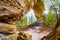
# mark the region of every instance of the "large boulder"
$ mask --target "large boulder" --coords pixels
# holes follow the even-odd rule
[[[24,32],[20,32],[18,33],[6,35],[0,34],[0,40],[32,40],[32,36],[29,34]]]
[[[17,35],[19,35],[17,39],[18,40],[32,40],[32,36],[30,34],[23,32],[21,32]]]

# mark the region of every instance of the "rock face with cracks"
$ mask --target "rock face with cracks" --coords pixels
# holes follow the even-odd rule
[[[23,32],[20,32],[20,33],[16,33],[16,31],[17,29],[16,29],[16,25],[15,25],[30,10],[30,8],[33,8],[34,11],[36,11],[36,16],[38,18],[41,17],[42,14],[44,9],[44,4],[43,3],[42,10],[40,11],[41,8],[39,6],[38,4],[36,4],[37,0],[0,0],[0,35],[1,37],[0,37],[0,40],[32,40],[31,35],[27,34]],[[40,2],[42,4],[43,2],[42,3],[40,2],[40,0],[37,1]],[[39,10],[39,11],[36,11],[36,10]],[[39,13],[41,12],[41,15]],[[38,13],[40,16],[38,16]],[[41,0],[42,1],[42,0]],[[35,4],[36,4],[36,5]]]
[[[28,34],[28,35],[25,33],[23,32],[16,33],[17,31],[16,31],[17,29],[16,29],[16,25],[15,25],[25,15],[25,13],[27,13],[30,10],[30,8],[32,8],[34,4],[34,0],[32,1],[32,0],[0,0],[0,40],[21,40],[24,39],[24,40],[31,40],[31,39],[29,39],[32,36]],[[22,36],[24,36],[24,38],[22,38]],[[27,38],[27,39],[24,39],[24,38]],[[20,34],[22,34],[20,35]],[[24,36],[25,35],[25,36]],[[21,37],[20,36],[21,36]],[[30,36],[30,37],[29,36]],[[18,38],[18,39],[17,39]],[[21,39],[20,38],[21,38]]]

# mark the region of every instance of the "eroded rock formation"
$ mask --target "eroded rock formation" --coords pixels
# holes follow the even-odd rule
[[[1,40],[21,40],[22,39],[22,40],[33,40],[31,39],[31,35],[28,34],[28,35],[26,33],[23,33],[23,32],[22,33],[20,32],[20,33],[16,33],[16,30],[18,30],[16,29],[16,25],[15,25],[30,10],[30,8],[33,8],[35,10],[37,9],[38,10],[39,9],[40,10],[39,5],[37,5],[37,7],[36,7],[36,4],[35,4],[37,0],[0,0],[0,35],[2,33],[3,36],[2,37],[0,37]],[[39,16],[40,17],[39,15],[41,15],[39,14],[39,11],[36,13],[36,16]],[[41,12],[41,14],[42,14],[43,11],[43,8]],[[39,15],[37,15],[38,13]],[[17,38],[15,39],[15,38]],[[39,1],[39,0],[38,0]],[[35,6],[35,7],[34,7]],[[38,8],[37,7],[38,7]],[[35,8],[36,8],[36,9]],[[38,18],[38,17],[37,17]],[[18,38],[18,39],[17,39]],[[21,38],[21,39],[20,38]]]
[[[0,0],[0,33],[1,35],[0,36],[2,36],[2,37],[0,37],[1,40],[21,40],[18,37],[20,36],[18,33],[16,33],[16,25],[15,25],[25,15],[26,12],[28,12],[29,10],[31,8],[34,2],[31,0],[29,1],[29,0]],[[30,40],[30,39],[26,39],[26,40]],[[22,32],[24,35],[25,33]],[[19,36],[16,35],[19,35]],[[26,37],[29,38],[26,36]],[[23,35],[21,34],[23,36]],[[21,32],[20,32],[21,33]],[[3,36],[2,35],[3,35]],[[29,35],[28,35],[29,36]],[[16,38],[16,39],[15,38]],[[18,39],[17,38],[18,38]],[[24,40],[25,40],[25,39]]]

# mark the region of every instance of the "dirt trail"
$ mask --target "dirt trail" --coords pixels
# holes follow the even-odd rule
[[[43,27],[36,26],[38,27],[29,28],[24,32],[26,32],[32,35],[32,40],[40,40],[45,36],[46,36],[50,33],[49,28],[45,28],[44,30],[40,32],[40,29]]]

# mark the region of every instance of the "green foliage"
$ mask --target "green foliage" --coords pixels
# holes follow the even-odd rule
[[[58,14],[58,18],[60,18],[60,14]]]
[[[49,26],[53,26],[55,22],[55,15],[50,12],[48,12],[48,14],[46,16],[46,25]]]
[[[27,17],[24,17],[20,19],[22,20],[18,21],[17,25],[23,26],[28,25],[28,22],[29,24],[29,25],[33,23],[34,19],[33,15],[32,14],[29,18],[29,22],[28,21],[27,23]]]
[[[29,18],[29,22],[27,22],[27,17],[24,17],[20,19],[16,25],[22,30],[26,28],[27,28],[28,25],[32,24],[34,19],[33,15],[32,14]]]
[[[50,0],[53,1],[57,1],[55,0]]]
[[[15,24],[21,29],[25,29],[27,25],[27,19],[28,18],[24,17],[23,18],[22,17],[20,21],[17,22],[19,23]]]
[[[57,19],[58,17],[57,13],[58,14],[60,14],[60,4],[59,0],[50,0],[52,4],[49,9],[50,9],[51,13],[53,10],[56,16]]]
[[[17,26],[18,29],[23,30],[26,28],[27,24],[27,19],[28,18],[24,17],[23,18],[22,17],[20,21],[18,21]]]
[[[32,14],[29,18],[29,24],[32,24],[34,19]]]

